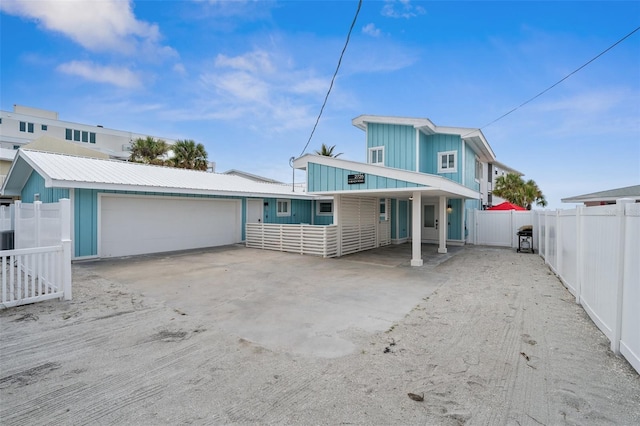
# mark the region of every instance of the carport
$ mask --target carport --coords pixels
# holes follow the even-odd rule
[[[438,243],[438,253],[447,253],[447,241],[453,232],[464,236],[465,210],[466,202],[478,202],[479,192],[439,176],[308,154],[294,161],[294,167],[307,171],[308,192],[315,195],[334,196],[334,224],[338,229],[338,256],[359,251],[371,249],[393,242],[412,241],[411,266],[422,266],[422,242]],[[390,238],[386,239],[386,226],[390,227]],[[458,242],[463,245],[463,237],[458,237]],[[404,226],[406,236],[399,231]],[[404,204],[407,216],[402,215]]]

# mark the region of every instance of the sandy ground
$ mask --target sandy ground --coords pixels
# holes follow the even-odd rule
[[[0,311],[0,425],[89,424],[292,424],[575,425],[640,425],[640,377],[625,360],[609,351],[609,343],[539,257],[507,250],[469,246],[438,267],[420,269],[427,276],[437,276],[441,283],[387,330],[368,334],[354,329],[350,337],[358,347],[346,356],[323,358],[272,349],[228,333],[197,315],[187,315],[159,299],[146,296],[120,282],[105,279],[88,268],[74,266],[74,300],[70,302],[49,302]],[[409,398],[409,393],[423,397],[422,402]],[[369,265],[382,271],[390,267]]]

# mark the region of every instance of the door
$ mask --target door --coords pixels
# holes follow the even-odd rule
[[[437,241],[438,239],[438,225],[439,227],[437,203],[423,203],[422,220],[422,240],[426,240]]]
[[[264,210],[263,205],[263,199],[247,199],[247,212],[246,223],[263,223],[263,214]]]

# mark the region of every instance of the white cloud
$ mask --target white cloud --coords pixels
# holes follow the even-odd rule
[[[110,84],[124,88],[135,88],[141,86],[141,79],[137,74],[123,67],[113,67],[97,65],[89,61],[72,61],[58,65],[57,70],[66,74],[78,76],[91,81]]]
[[[268,53],[264,51],[256,51],[234,57],[230,57],[221,54],[216,57],[215,66],[222,68],[226,67],[238,70],[253,72],[269,73],[270,74],[274,72],[275,68]]]
[[[375,24],[371,23],[369,23],[363,27],[362,32],[373,37],[378,37],[382,34],[381,33],[380,29],[376,28]]]
[[[421,6],[416,6],[412,5],[410,0],[385,0],[385,4],[382,9],[381,14],[386,17],[397,18],[403,18],[407,19],[415,17],[419,15],[424,15],[427,11]]]
[[[164,57],[175,55],[175,51],[169,47],[160,45],[160,32],[157,25],[135,19],[131,5],[131,1],[113,0],[87,1],[75,0],[53,1],[4,0],[0,4],[2,12],[34,20],[44,29],[60,33],[66,36],[87,49],[93,51],[109,51],[129,55],[142,53],[155,56],[160,55]]]

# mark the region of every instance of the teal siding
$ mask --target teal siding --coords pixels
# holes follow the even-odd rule
[[[452,213],[447,213],[448,230],[448,239],[457,240],[462,240],[462,229],[463,207],[463,203],[461,199],[448,199],[446,202],[452,206]]]
[[[481,185],[475,179],[475,161],[476,155],[472,148],[467,144],[465,144],[465,158],[464,173],[465,179],[463,183],[466,187],[479,191]]]
[[[314,200],[311,203],[311,210],[313,215],[313,219],[314,219],[312,223],[315,225],[332,225],[333,223],[333,215],[318,215],[317,212],[317,202],[318,201]]]
[[[291,214],[290,216],[277,216],[277,199],[287,199],[283,197],[281,198],[264,198],[264,223],[281,224],[297,224],[304,223],[311,224],[312,204],[311,200],[300,200],[294,199],[290,200]]]
[[[396,238],[402,239],[408,237],[408,213],[407,211],[409,202],[405,200],[400,200],[398,203],[398,237]]]
[[[33,203],[35,194],[40,194],[40,201],[44,203],[50,203],[57,202],[62,198],[69,198],[69,190],[62,188],[49,188],[45,187],[45,180],[36,172],[33,170],[21,192],[21,201],[27,203]]]
[[[412,126],[388,124],[369,123],[367,127],[367,163],[369,162],[368,153],[368,149],[374,147],[384,146],[384,166],[389,167],[414,171],[416,170],[415,161],[416,156],[415,147],[415,141],[416,129]]]
[[[403,188],[425,186],[409,182],[369,174],[365,174],[365,184],[348,184],[348,175],[361,173],[357,171],[316,164],[310,162],[307,167],[308,173],[308,192],[328,192],[353,190]]]
[[[420,172],[442,176],[458,183],[462,183],[462,141],[459,135],[438,134],[432,135],[426,135],[420,134]],[[438,173],[438,152],[457,151],[457,173]]]
[[[74,210],[74,248],[76,257],[95,256],[98,254],[98,248],[97,237],[98,233],[97,206],[97,197],[98,191],[90,189],[74,189],[74,204],[72,207]]]

